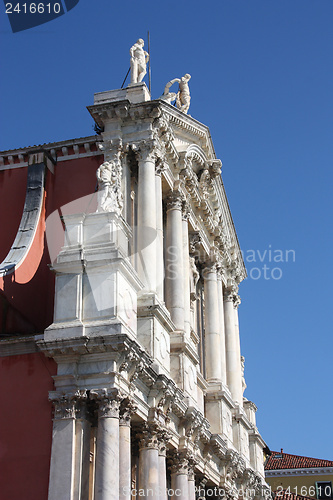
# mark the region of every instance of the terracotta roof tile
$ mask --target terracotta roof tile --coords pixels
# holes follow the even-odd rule
[[[307,468],[326,467],[333,467],[333,461],[313,458],[300,456],[284,453],[283,450],[280,452],[272,451],[272,455],[268,459],[265,465],[265,470],[295,469]]]

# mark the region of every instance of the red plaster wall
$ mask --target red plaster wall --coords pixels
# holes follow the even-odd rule
[[[1,476],[0,493],[0,500],[46,500],[47,496],[52,433],[52,407],[48,399],[48,391],[53,389],[52,375],[56,375],[56,363],[40,353],[22,355],[0,358],[0,391],[1,397],[0,428],[0,471]]]
[[[54,175],[47,171],[45,186],[45,197],[42,215],[33,244],[26,259],[20,267],[13,273],[0,280],[0,286],[10,304],[19,311],[25,320],[33,326],[35,332],[41,332],[52,323],[53,317],[54,287],[54,274],[49,270],[50,259],[48,247],[50,240],[55,256],[60,251],[64,238],[63,229],[58,215],[69,213],[92,212],[96,210],[96,197],[94,193],[96,185],[96,171],[102,160],[102,156],[60,161],[55,167]],[[0,213],[4,223],[0,227],[0,255],[6,256],[9,249],[14,240],[20,221],[24,204],[27,174],[27,168],[20,168],[7,171],[0,172]],[[59,224],[53,228],[51,233],[55,235],[52,241],[45,236],[45,222],[54,211]],[[15,333],[26,333],[19,331]]]

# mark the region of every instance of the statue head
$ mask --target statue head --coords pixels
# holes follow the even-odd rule
[[[144,40],[140,38],[139,38],[136,43],[142,46],[143,48],[144,44]]]
[[[189,81],[191,79],[191,75],[189,74],[185,74],[183,78],[187,80],[185,81]]]

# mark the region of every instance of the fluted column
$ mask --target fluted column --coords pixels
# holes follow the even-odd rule
[[[116,390],[98,390],[90,392],[91,397],[97,401],[98,405],[98,422],[95,479],[95,493],[94,500],[119,500],[119,415],[120,399]]]
[[[119,499],[124,500],[131,500],[131,423],[131,416],[136,408],[131,400],[125,399],[121,404],[119,418]]]
[[[220,349],[221,365],[221,376],[223,384],[227,385],[226,368],[226,357],[225,334],[224,312],[223,297],[223,285],[222,280],[221,269],[217,269],[217,284],[218,298],[219,320],[220,343],[221,345]]]
[[[53,392],[50,393],[50,399],[53,403],[55,408],[53,427],[52,445],[48,499],[51,500],[88,500],[89,490],[89,452],[90,424],[86,418],[85,409],[85,401],[87,397],[85,391],[77,391],[64,394]]]
[[[182,196],[180,192],[175,190],[168,196],[167,203],[167,226],[166,265],[166,305],[170,313],[172,321],[175,323],[177,330],[184,330],[185,325],[184,316],[184,289],[183,266],[183,242],[182,219]]]
[[[156,150],[154,141],[142,141],[136,150],[136,154],[138,161],[138,226],[137,230],[138,260],[138,273],[140,278],[144,285],[144,291],[149,292],[156,292],[156,196],[155,173],[155,156]]]
[[[148,497],[152,500],[159,500],[159,444],[157,435],[158,433],[158,428],[153,424],[146,424],[139,435],[140,440],[139,443],[139,458],[138,489],[142,492],[144,497]]]
[[[183,268],[184,290],[184,325],[186,334],[188,338],[190,338],[191,326],[191,311],[190,288],[190,273],[189,250],[189,244],[188,221],[190,213],[189,207],[186,203],[183,207],[182,215],[183,243]]]
[[[186,457],[176,452],[173,456],[170,461],[171,463],[170,467],[171,477],[171,489],[174,494],[171,498],[171,500],[189,500],[189,484],[188,467],[189,463]]]
[[[222,367],[221,356],[221,345],[220,336],[219,313],[218,289],[217,280],[217,272],[215,264],[210,264],[203,270],[205,301],[205,341],[206,363],[206,379],[211,382],[221,382],[222,378],[221,371]]]
[[[234,299],[235,293],[229,289],[224,290],[224,309],[225,331],[226,353],[227,383],[232,396],[233,400],[238,402],[241,406],[243,401],[242,388],[241,365],[239,343],[239,335],[235,327],[235,322]]]

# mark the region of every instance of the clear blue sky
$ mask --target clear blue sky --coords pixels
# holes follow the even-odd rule
[[[147,29],[151,34],[152,87],[153,99],[160,96],[167,81],[188,72],[193,76],[190,85],[192,98],[190,114],[210,127],[217,155],[223,162],[223,177],[240,242],[246,261],[250,276],[240,287],[242,302],[240,309],[241,343],[246,362],[247,398],[255,402],[259,408],[257,415],[259,430],[272,450],[284,448],[285,452],[333,460],[332,414],[333,410],[332,260],[332,204],[333,4],[333,0],[239,0],[159,2],[114,2],[110,0],[81,0],[75,8],[60,18],[37,28],[13,34],[3,8],[1,12],[1,75],[0,86],[1,131],[0,150],[91,135],[93,123],[85,107],[93,103],[93,93],[120,87],[129,65],[129,48],[138,37],[146,38]],[[289,262],[273,262],[273,256],[285,259],[286,250],[295,250],[295,263],[289,253]]]

